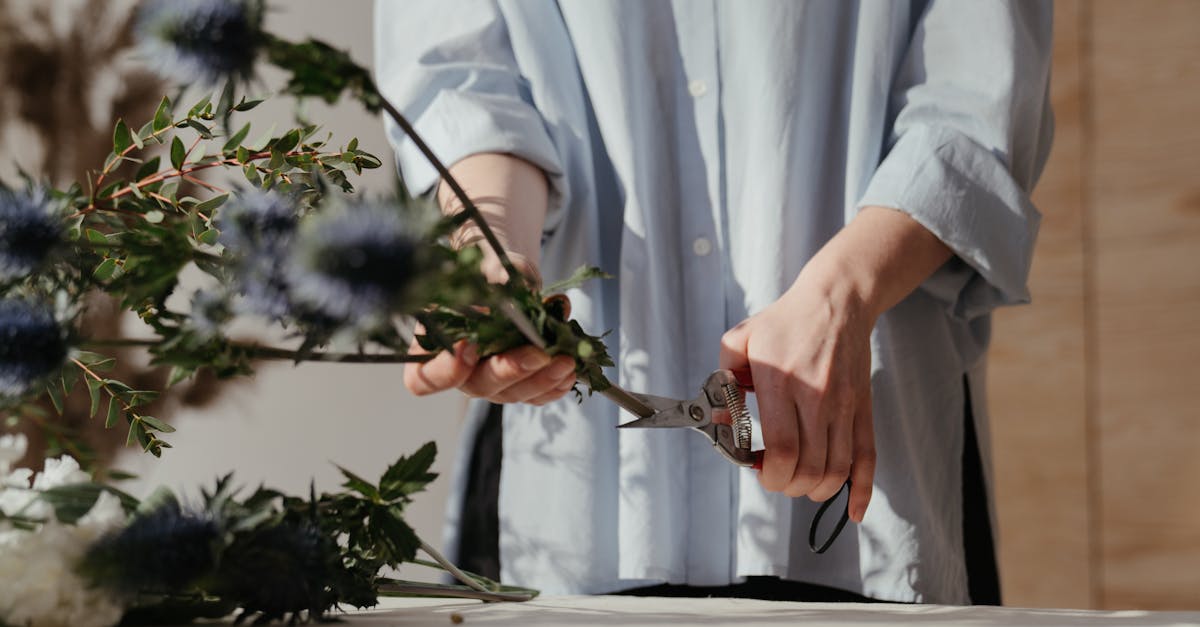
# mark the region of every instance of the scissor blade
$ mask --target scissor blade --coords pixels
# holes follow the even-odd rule
[[[506,299],[500,303],[499,309],[534,346],[543,350],[547,348],[546,342],[538,333],[531,320],[522,312],[521,312],[511,300]]]
[[[618,428],[668,428],[695,427],[698,423],[687,415],[682,404],[678,404],[674,407],[660,410],[649,416],[640,418],[630,422],[618,425]]]
[[[600,392],[604,396],[614,402],[618,405],[642,419],[650,417],[656,413],[655,409],[644,403],[623,389],[615,385],[611,385]]]

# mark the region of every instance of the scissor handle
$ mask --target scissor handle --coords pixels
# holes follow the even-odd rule
[[[754,392],[754,385],[751,371],[749,367],[742,367],[740,368],[730,369],[740,387],[749,392]]]

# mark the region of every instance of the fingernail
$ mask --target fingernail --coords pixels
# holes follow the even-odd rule
[[[477,363],[478,359],[478,349],[476,345],[472,344],[468,344],[460,350],[459,358],[465,363],[469,365],[473,365]]]
[[[550,361],[550,357],[543,352],[532,352],[526,355],[520,360],[519,364],[521,368],[527,371],[538,369],[544,366]]]

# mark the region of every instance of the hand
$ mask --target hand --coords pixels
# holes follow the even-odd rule
[[[571,356],[559,355],[552,358],[535,346],[524,346],[480,360],[477,347],[461,341],[452,351],[443,351],[428,362],[407,364],[404,375],[404,384],[413,394],[421,396],[457,387],[468,395],[483,398],[496,403],[524,402],[535,405],[541,405],[559,399],[572,389],[575,383],[575,361]],[[507,280],[507,274],[492,254],[490,264],[485,259],[484,272],[493,283]],[[533,282],[537,276],[536,267],[522,255],[510,254],[513,264]],[[410,347],[410,354],[425,353],[415,342]]]
[[[849,509],[851,519],[861,523],[871,496],[875,463],[875,452],[870,381],[870,335],[875,320],[863,303],[809,268],[777,302],[728,331],[722,339],[721,368],[751,368],[762,424],[765,453],[759,480],[765,489],[822,502],[834,496],[848,478],[852,480]]]

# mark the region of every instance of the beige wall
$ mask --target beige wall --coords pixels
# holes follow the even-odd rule
[[[1058,131],[1050,165],[1034,197],[1044,216],[1032,281],[1035,305],[998,314],[989,388],[993,414],[1002,575],[1008,603],[1020,605],[1171,609],[1200,607],[1200,404],[1195,362],[1200,356],[1200,76],[1200,1],[1156,0],[1152,2],[1059,0],[1056,11],[1053,93]]]

